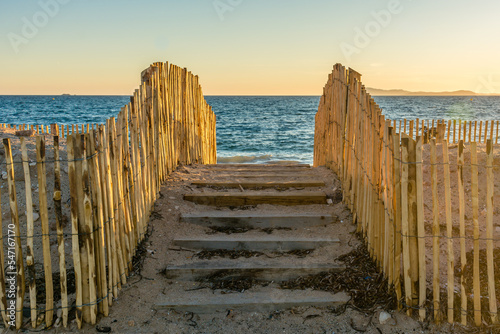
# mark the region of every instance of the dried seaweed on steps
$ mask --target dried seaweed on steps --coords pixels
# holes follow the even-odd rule
[[[219,233],[232,234],[245,233],[251,230],[253,229],[251,228],[245,227],[241,227],[221,226],[210,226],[211,231],[207,232],[207,234],[214,234]]]
[[[257,285],[266,286],[270,284],[270,282],[263,281],[250,276],[242,276],[233,272],[232,270],[220,270],[215,273],[206,277],[198,279],[201,284],[213,290],[225,290],[239,292],[243,292]]]
[[[338,258],[339,261],[345,263],[346,269],[341,272],[325,272],[317,275],[303,276],[293,280],[283,282],[279,285],[283,289],[297,289],[301,290],[310,289],[326,291],[334,293],[344,291],[350,294],[352,298],[350,303],[361,310],[372,311],[378,306],[382,306],[386,309],[393,309],[397,306],[395,293],[388,290],[388,283],[383,274],[379,272],[375,263],[370,257],[365,245],[361,246],[349,253]]]
[[[242,258],[242,257],[246,258],[259,257],[265,254],[261,252],[250,251],[246,250],[229,250],[220,249],[216,250],[208,250],[200,251],[192,256],[201,259],[210,259],[214,257],[217,257],[235,259]]]
[[[292,228],[286,227],[276,227],[274,228],[261,228],[260,231],[268,234],[272,234],[275,230],[279,230],[290,231],[292,230]]]

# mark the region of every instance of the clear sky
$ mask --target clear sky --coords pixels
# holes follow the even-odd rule
[[[332,66],[339,62],[360,72],[366,86],[384,89],[398,88],[415,91],[446,91],[463,89],[489,93],[500,93],[500,0],[350,0],[141,0],[2,0],[0,4],[0,94],[63,94],[130,95],[138,85],[140,71],[156,61],[170,61],[199,75],[206,95],[320,95]]]

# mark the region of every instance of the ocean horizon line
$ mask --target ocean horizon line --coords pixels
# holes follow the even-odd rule
[[[132,94],[129,95],[123,94],[53,94],[0,94],[0,97],[67,97],[65,98],[72,97],[129,97],[134,95]],[[371,96],[382,97],[472,97],[476,98],[481,97],[500,97],[500,94],[479,94],[475,95],[471,94],[456,95],[436,94],[427,94],[429,95],[421,94],[396,95],[386,94],[388,95],[380,94],[370,94]],[[240,95],[232,94],[205,94],[204,97],[320,97],[323,95],[310,95],[306,94],[288,95],[282,95],[266,94],[262,95],[244,94]]]

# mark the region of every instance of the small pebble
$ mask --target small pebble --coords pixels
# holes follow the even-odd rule
[[[128,323],[129,327],[134,327],[135,326],[135,322],[132,320],[131,319]]]
[[[390,324],[394,325],[394,322],[391,315],[388,312],[382,311],[379,316],[379,322],[381,325]]]

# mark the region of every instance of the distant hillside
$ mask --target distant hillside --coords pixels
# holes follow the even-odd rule
[[[485,95],[483,94],[478,94],[472,91],[463,90],[448,92],[413,92],[400,89],[394,89],[388,90],[372,88],[366,87],[367,92],[373,96],[470,96]]]

